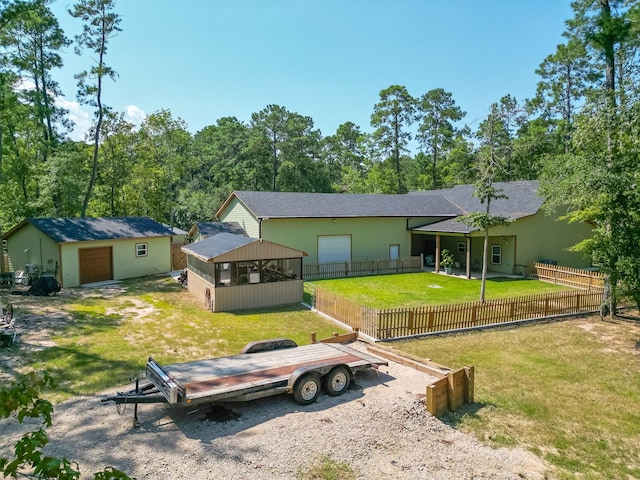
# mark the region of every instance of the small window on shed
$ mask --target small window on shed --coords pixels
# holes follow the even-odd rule
[[[137,243],[135,247],[136,247],[136,257],[140,257],[147,256],[148,252],[147,245],[147,243]]]

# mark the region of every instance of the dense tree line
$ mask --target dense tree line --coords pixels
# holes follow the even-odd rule
[[[564,43],[542,61],[537,71],[541,81],[530,99],[518,100],[507,93],[488,107],[487,117],[472,129],[464,123],[465,113],[445,88],[410,93],[400,84],[384,88],[372,109],[370,125],[364,127],[346,120],[334,133],[324,137],[311,118],[278,105],[268,105],[252,115],[248,123],[228,116],[192,135],[184,121],[164,109],[149,115],[140,126],[134,126],[108,107],[109,85],[105,80],[116,78],[117,58],[107,59],[107,44],[120,29],[115,0],[79,0],[68,12],[84,25],[83,33],[73,40],[67,38],[44,0],[0,0],[0,232],[28,216],[145,216],[186,228],[196,220],[212,220],[219,205],[234,190],[257,190],[366,193],[397,193],[477,182],[491,160],[491,182],[539,178],[550,209],[559,208],[569,219],[593,222],[597,235],[577,247],[595,256],[614,281],[610,287],[640,285],[640,261],[633,252],[639,235],[640,196],[637,192],[639,120],[639,8],[637,0],[574,0],[574,18],[568,20]],[[61,93],[54,75],[63,62],[62,52],[71,45],[88,60],[86,70],[78,73],[78,99],[95,110],[94,122],[83,143],[69,140],[70,115],[54,101]]]

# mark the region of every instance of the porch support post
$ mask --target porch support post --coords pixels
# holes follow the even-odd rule
[[[469,279],[471,278],[471,239],[467,235],[466,240],[466,278]]]
[[[439,234],[436,234],[436,238],[435,261],[435,272],[438,273],[440,268],[440,252],[441,238]]]

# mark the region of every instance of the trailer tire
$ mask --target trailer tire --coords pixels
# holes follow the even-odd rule
[[[294,388],[293,396],[296,403],[303,405],[307,405],[315,402],[320,392],[321,384],[317,376],[312,374],[307,374],[298,380]]]
[[[334,368],[325,376],[324,381],[325,389],[330,396],[338,396],[346,392],[349,386],[351,377],[350,372],[343,366],[339,366]]]

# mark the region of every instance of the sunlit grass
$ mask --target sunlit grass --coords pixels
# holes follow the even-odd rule
[[[537,453],[558,469],[552,478],[616,479],[621,478],[640,478],[640,403],[640,356],[638,350],[640,326],[637,322],[604,323],[597,316],[592,320],[568,320],[563,322],[498,331],[477,332],[472,334],[399,342],[392,344],[397,348],[422,357],[427,357],[452,367],[475,366],[475,404],[449,417],[460,428],[498,446],[520,445]]]
[[[126,291],[119,295],[102,298],[95,296],[83,297],[79,289],[65,302],[60,296],[54,300],[61,311],[71,318],[62,324],[52,339],[56,345],[28,355],[15,348],[17,356],[27,355],[20,361],[30,368],[49,371],[58,381],[58,390],[47,395],[50,400],[59,401],[74,395],[91,394],[113,386],[127,384],[144,369],[148,357],[152,356],[161,363],[171,363],[236,354],[249,342],[265,338],[288,337],[302,345],[310,343],[310,332],[316,332],[318,338],[330,337],[336,330],[343,334],[342,329],[299,305],[292,305],[267,309],[214,314],[208,311],[186,290],[170,279],[156,277],[123,282]],[[25,314],[29,311],[29,304],[20,307]]]
[[[377,308],[394,308],[404,306],[412,306],[429,305],[475,301],[479,299],[481,280],[470,280],[427,272],[420,273],[401,274],[322,280],[307,282],[307,291],[314,285],[348,298],[366,306]],[[486,280],[486,299],[509,297],[570,290],[568,287],[547,283],[532,279],[500,277]]]

